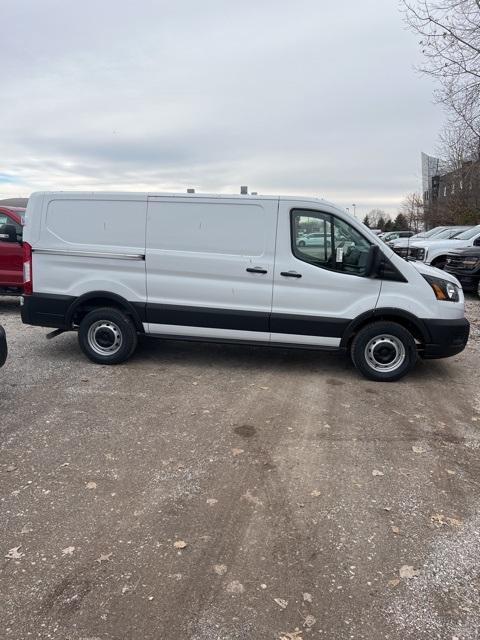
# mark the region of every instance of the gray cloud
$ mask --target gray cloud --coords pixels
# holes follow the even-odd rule
[[[431,103],[432,86],[411,69],[418,56],[416,40],[404,29],[395,0],[334,3],[300,0],[295,3],[267,0],[227,3],[223,0],[180,0],[176,3],[148,0],[60,1],[4,0],[1,19],[11,26],[2,37],[3,99],[0,108],[1,174],[12,177],[10,183],[2,179],[0,193],[7,195],[27,195],[31,190],[81,188],[180,190],[191,185],[201,190],[230,191],[245,183],[262,192],[320,194],[346,206],[356,201],[362,214],[376,205],[394,212],[405,193],[419,188],[419,151],[433,148],[442,115]]]

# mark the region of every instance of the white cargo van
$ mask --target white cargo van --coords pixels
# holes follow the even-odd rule
[[[22,315],[24,323],[65,330],[78,330],[79,344],[86,355],[95,363],[114,364],[127,360],[135,350],[138,333],[173,339],[200,340],[320,349],[339,349],[349,353],[358,369],[369,379],[388,381],[399,379],[413,367],[418,355],[427,358],[446,357],[460,352],[468,341],[469,325],[464,316],[463,292],[455,277],[422,264],[405,262],[352,216],[323,200],[291,197],[121,193],[44,193],[32,194],[27,209],[24,236],[24,288]]]

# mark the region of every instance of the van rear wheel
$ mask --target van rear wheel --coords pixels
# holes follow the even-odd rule
[[[86,356],[92,361],[99,364],[119,364],[129,359],[137,346],[137,332],[130,318],[117,308],[98,308],[90,312],[81,320],[78,333],[79,345]]]
[[[388,382],[398,380],[407,374],[415,365],[417,358],[417,349],[415,341],[411,333],[402,326],[394,322],[376,322],[366,326],[357,333],[351,345],[351,354],[352,360],[357,369],[366,377],[371,380]]]

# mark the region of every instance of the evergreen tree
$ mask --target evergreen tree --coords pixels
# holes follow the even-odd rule
[[[370,220],[368,214],[364,216],[363,223],[364,224],[368,227],[370,227]]]
[[[393,230],[399,231],[406,230],[409,228],[408,221],[405,215],[401,213],[399,213],[396,217],[394,222],[393,225]]]

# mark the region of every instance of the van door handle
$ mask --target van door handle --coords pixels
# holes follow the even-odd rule
[[[251,268],[247,268],[246,271],[250,273],[256,273],[263,274],[267,274],[268,272],[267,270],[260,267],[255,267]]]
[[[299,273],[294,271],[289,271],[287,272],[281,272],[280,275],[286,277],[301,278],[302,276],[303,275]]]

